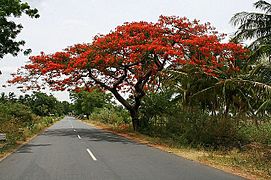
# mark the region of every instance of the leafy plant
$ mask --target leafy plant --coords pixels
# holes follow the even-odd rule
[[[31,8],[27,2],[21,2],[21,0],[0,0],[0,32],[1,30],[0,39],[0,60],[4,55],[9,54],[16,56],[21,49],[22,51],[21,47],[26,43],[23,40],[17,41],[16,40],[17,35],[20,33],[23,27],[21,24],[17,24],[13,21],[12,21],[10,17],[14,17],[16,18],[20,17],[24,14],[25,14],[32,18],[37,18],[39,17],[38,10],[34,8],[35,9],[31,9]],[[30,51],[30,49],[24,51],[27,55]]]
[[[116,107],[112,106],[110,107],[98,108],[90,115],[89,119],[94,121],[98,121],[103,123],[110,124],[117,126],[121,125],[122,124],[129,124],[131,121],[129,115],[129,113],[125,110],[120,107]]]

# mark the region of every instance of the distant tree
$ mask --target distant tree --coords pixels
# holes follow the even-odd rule
[[[80,115],[81,114],[85,115],[88,117],[93,112],[95,108],[101,108],[108,104],[111,98],[111,94],[107,94],[97,89],[94,89],[89,92],[90,91],[71,92],[70,96],[74,104],[74,109],[76,113],[76,114]]]
[[[64,116],[65,115],[66,115],[72,111],[71,106],[71,104],[70,103],[66,101],[62,101],[61,103],[60,101],[62,108]]]
[[[27,94],[23,95],[20,95],[18,99],[18,103],[19,102],[23,104],[25,104],[29,106],[31,103],[31,96]]]
[[[17,41],[16,39],[17,35],[22,31],[23,26],[20,24],[15,23],[12,18],[18,18],[25,14],[32,18],[37,18],[39,17],[38,10],[36,9],[31,9],[27,2],[21,2],[21,0],[0,0],[0,59],[2,59],[6,54],[10,54],[14,56],[18,56],[18,52],[22,51],[21,45],[22,47],[25,43],[25,40],[21,40]],[[31,49],[28,49],[23,52],[26,54],[30,53]]]
[[[262,55],[263,54],[267,54],[271,59],[271,5],[269,2],[261,0],[260,0],[253,4],[259,10],[263,11],[263,13],[257,12],[241,12],[236,14],[232,17],[231,21],[234,26],[238,26],[238,29],[235,34],[232,41],[253,40],[249,47],[253,50],[253,57],[258,57]]]
[[[31,100],[29,101],[29,105],[34,113],[40,116],[46,116],[54,114],[55,115],[61,115],[62,113],[61,107],[59,104],[58,100],[52,95],[47,95],[46,93],[38,92],[34,92],[31,96]]]

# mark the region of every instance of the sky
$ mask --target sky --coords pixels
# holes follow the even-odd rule
[[[26,0],[31,6],[37,8],[41,17],[37,19],[32,19],[27,16],[23,16],[15,21],[22,24],[24,27],[18,38],[26,41],[25,48],[32,48],[32,55],[37,55],[42,51],[46,53],[54,53],[74,44],[79,43],[86,43],[91,42],[93,37],[98,34],[105,34],[115,29],[116,26],[121,25],[125,22],[141,21],[156,22],[159,16],[161,15],[186,17],[190,19],[199,19],[202,23],[209,22],[221,33],[232,35],[236,29],[229,22],[231,18],[235,13],[243,11],[255,11],[252,5],[256,0]],[[21,54],[16,57],[6,55],[0,62],[0,68],[3,74],[0,77],[0,92],[15,92],[17,95],[22,94],[14,85],[4,88],[7,80],[11,78],[10,74],[16,72],[17,68],[27,63],[28,57]],[[66,92],[51,92],[47,91],[47,93],[53,93],[60,101],[69,100],[69,94]]]

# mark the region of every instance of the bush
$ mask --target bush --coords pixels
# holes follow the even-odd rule
[[[161,137],[169,140],[181,145],[200,146],[216,148],[221,147],[231,148],[232,147],[236,147],[240,148],[241,146],[252,142],[256,142],[264,144],[271,144],[271,125],[270,118],[267,120],[261,119],[258,128],[253,121],[249,120],[245,117],[233,117],[221,115],[211,115],[200,108],[190,106],[185,108],[183,106],[180,102],[180,97],[174,91],[166,90],[167,91],[162,91],[156,94],[152,93],[148,94],[143,98],[142,105],[140,109],[140,118],[141,126],[140,131],[145,134],[156,137]]]
[[[5,121],[0,124],[0,132],[5,133],[6,133],[7,137],[7,142],[10,144],[14,144],[17,142],[15,141],[24,140],[23,132],[21,130],[22,125],[15,119],[10,119],[9,121]]]
[[[241,148],[241,146],[254,142],[265,144],[271,144],[271,126],[270,119],[265,121],[261,119],[260,123],[257,127],[254,122],[255,121],[248,120],[247,117],[232,117],[221,115],[212,116],[207,113],[205,113],[201,110],[194,107],[189,109],[185,109],[177,103],[173,101],[170,94],[161,93],[156,95],[152,94],[144,99],[141,109],[141,121],[145,122],[143,127],[141,128],[141,132],[155,137],[156,136],[168,139],[176,143],[174,145],[180,145],[201,146],[215,148],[221,148],[219,147],[227,148],[236,147]]]
[[[28,123],[32,121],[34,116],[29,107],[25,105],[18,103],[11,102],[7,102],[5,103],[0,103],[0,117],[1,117],[0,121],[5,121],[11,119],[15,119],[19,122],[24,123]]]
[[[164,125],[170,120],[176,119],[176,114],[180,109],[181,108],[177,101],[177,97],[173,98],[175,96],[174,92],[168,91],[164,92],[162,92],[158,94],[151,93],[147,95],[143,98],[142,103],[140,110],[140,125],[141,123],[140,131],[143,132],[147,133],[151,133],[154,127],[163,134],[164,130]]]
[[[152,119],[152,122],[157,122],[150,125],[142,132],[149,135],[154,136],[158,136],[164,138],[171,139],[180,145],[201,146],[217,148],[222,146],[226,147],[239,146],[242,141],[243,141],[242,136],[239,135],[238,130],[237,124],[235,120],[236,119],[226,118],[222,116],[210,116],[207,114],[200,111],[190,112],[180,110],[176,111],[170,115],[165,115],[157,116]]]
[[[15,144],[17,140],[18,141],[26,139],[23,133],[23,127],[25,127],[32,123],[35,117],[32,113],[29,107],[26,106],[22,104],[13,102],[8,102],[2,103],[4,102],[0,103],[0,131],[1,133],[5,133],[7,134],[7,138],[8,144]]]
[[[54,122],[54,118],[52,117],[40,117],[33,114],[30,108],[31,107],[29,107],[18,102],[0,102],[0,132],[2,133],[6,133],[7,136],[7,140],[4,147],[1,147],[0,152],[1,152],[5,149],[6,149],[15,145],[17,141],[22,141],[36,133],[40,132],[41,130],[50,125]]]
[[[120,107],[116,107],[112,106],[113,107],[96,108],[92,114],[90,115],[89,119],[92,120],[97,121],[108,124],[116,125],[125,124],[129,124],[131,121],[130,117],[128,112]]]
[[[269,121],[267,121],[257,126],[253,123],[243,123],[238,132],[239,133],[239,137],[240,135],[248,145],[248,143],[256,142],[268,145],[271,145],[271,122]]]

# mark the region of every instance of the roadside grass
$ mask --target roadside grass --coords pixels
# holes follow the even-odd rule
[[[0,131],[7,134],[7,141],[0,141],[0,160],[5,157],[9,154],[13,152],[19,147],[29,141],[33,138],[38,134],[45,130],[45,129],[53,124],[57,121],[61,119],[63,117],[35,117],[32,122],[27,124],[28,125],[19,122],[15,119],[11,119],[2,123],[0,126]]]
[[[245,146],[240,149],[215,149],[203,147],[199,146],[199,147],[184,146],[175,140],[170,138],[155,137],[141,134],[137,132],[134,132],[131,126],[126,124],[116,125],[112,125],[93,120],[83,120],[83,122],[125,137],[144,144],[154,147],[185,158],[191,160],[196,161],[221,170],[241,176],[247,179],[271,179],[271,146],[260,144],[262,143],[255,143],[249,144]]]

